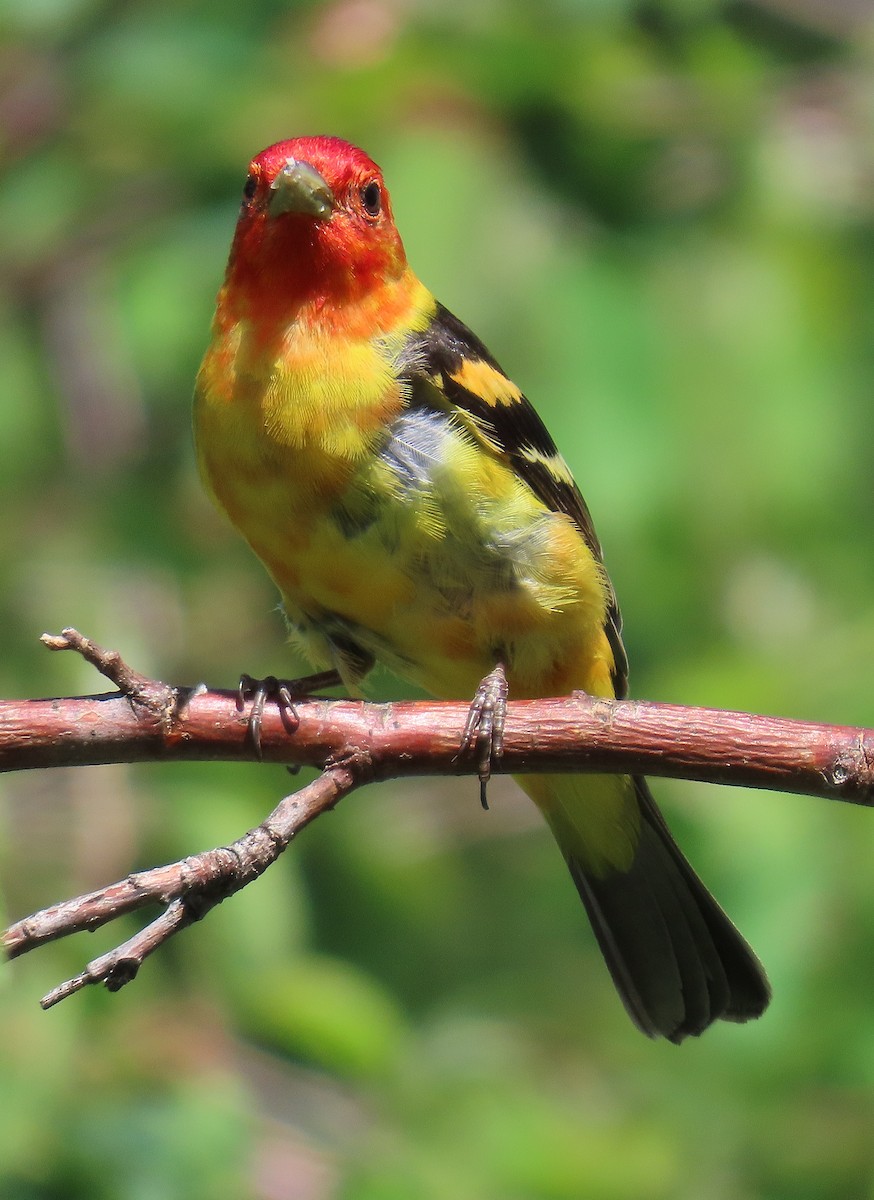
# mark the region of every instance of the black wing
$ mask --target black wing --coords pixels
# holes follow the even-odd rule
[[[428,328],[412,335],[403,355],[403,377],[411,386],[411,407],[451,407],[467,418],[466,424],[484,445],[506,461],[545,506],[572,518],[598,562],[603,565],[603,555],[589,511],[569,470],[536,410],[501,368],[480,340],[442,305],[438,305]],[[626,696],[628,661],[621,638],[621,616],[613,589],[605,571],[609,592],[605,629],[614,655],[613,683],[617,698]]]

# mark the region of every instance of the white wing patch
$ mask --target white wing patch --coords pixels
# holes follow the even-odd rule
[[[405,412],[390,425],[390,439],[381,451],[381,457],[397,479],[402,491],[421,493],[431,490],[435,471],[443,461],[452,435],[449,418],[444,414],[423,409],[415,409]]]

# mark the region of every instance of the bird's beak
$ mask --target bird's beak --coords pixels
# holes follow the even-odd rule
[[[270,193],[266,209],[272,218],[285,213],[307,214],[318,220],[326,220],[333,210],[335,202],[331,189],[321,174],[307,162],[289,158],[270,186]]]

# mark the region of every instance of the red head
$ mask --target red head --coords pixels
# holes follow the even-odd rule
[[[362,299],[403,276],[406,266],[404,249],[393,221],[389,198],[379,169],[363,151],[335,137],[302,137],[276,143],[258,154],[251,162],[229,264],[225,298],[245,306],[239,314],[290,320],[301,305],[311,302],[323,309],[342,306]]]

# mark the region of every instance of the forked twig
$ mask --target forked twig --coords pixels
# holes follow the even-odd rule
[[[125,914],[152,904],[164,905],[164,912],[123,944],[90,962],[80,974],[56,987],[40,1001],[46,1009],[91,984],[102,983],[113,992],[133,980],[144,960],[175,934],[203,917],[214,907],[261,875],[284,851],[298,832],[317,816],[332,807],[358,784],[358,774],[348,765],[334,766],[296,793],[285,797],[266,820],[230,845],[199,853],[179,862],[130,875],[126,880],[50,907],[9,927],[3,938],[8,958],[14,958],[50,941],[84,930],[93,930]]]

